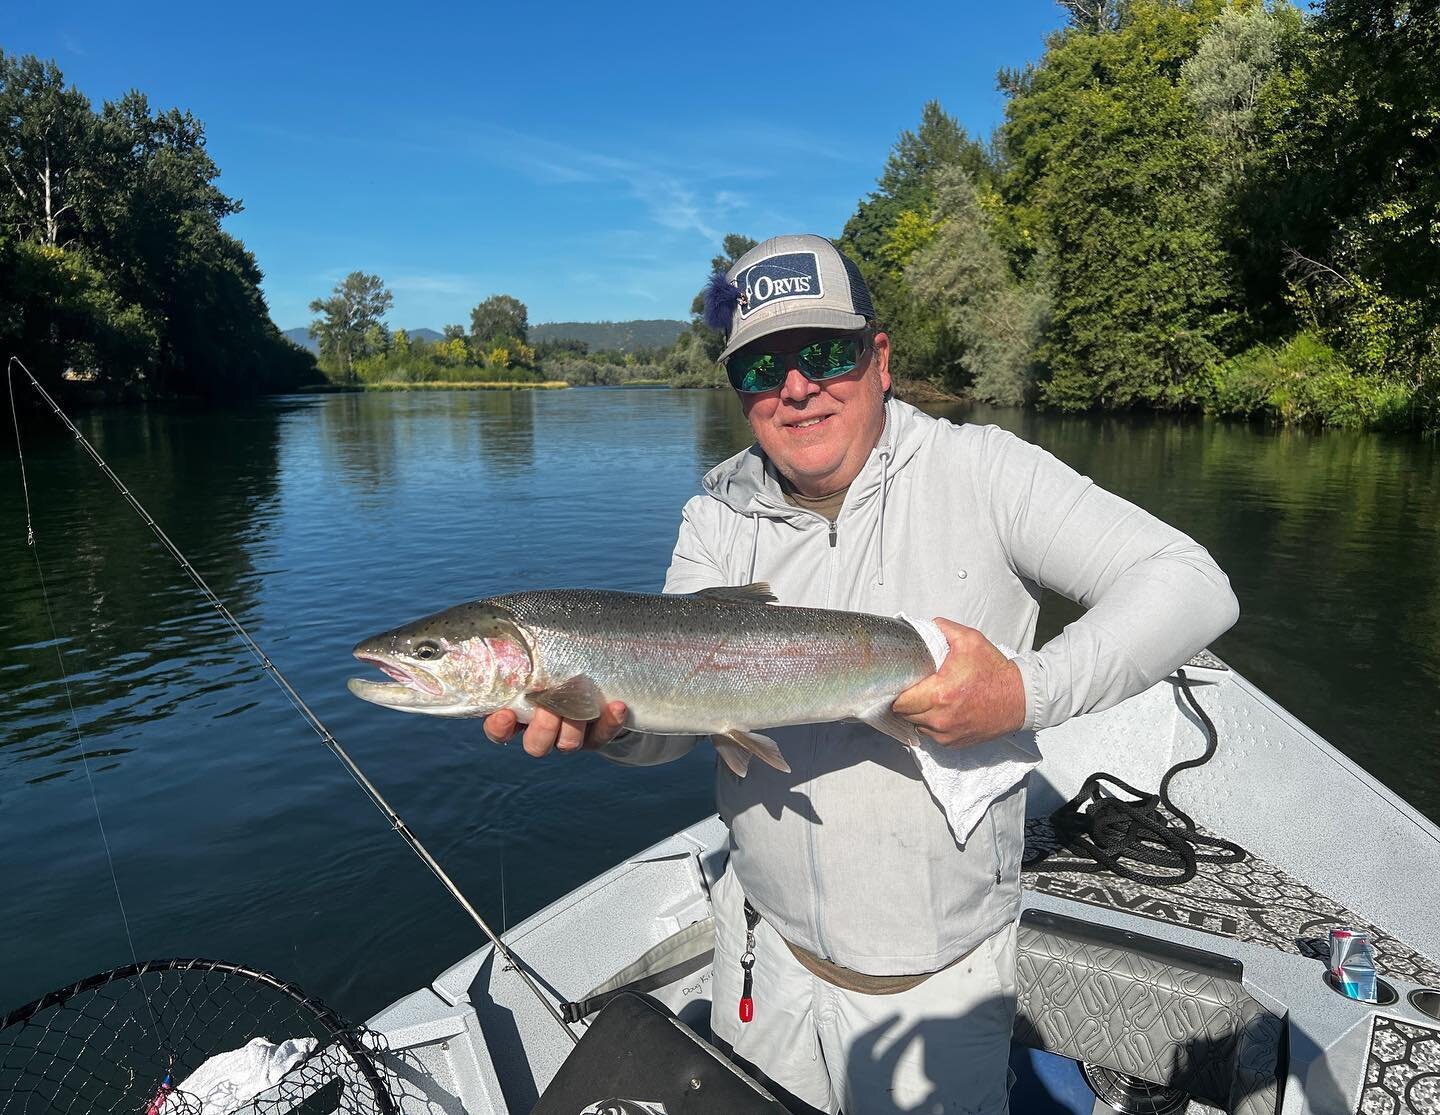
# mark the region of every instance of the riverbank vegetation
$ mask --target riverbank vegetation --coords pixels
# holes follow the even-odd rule
[[[1437,427],[1440,419],[1440,11],[1403,0],[1329,0],[1309,17],[1283,3],[1143,0],[1062,0],[1070,25],[1050,38],[1039,62],[998,78],[1008,98],[1004,122],[987,143],[971,137],[934,102],[926,107],[918,129],[901,134],[873,193],[860,203],[839,241],[859,262],[895,341],[896,371],[990,401],[1068,410],[1152,408],[1355,428]]]
[[[155,109],[139,91],[105,103],[97,111],[52,62],[0,53],[0,352],[18,354],[47,386],[109,397],[188,395],[230,397],[287,389],[317,378],[313,356],[284,339],[272,323],[260,288],[261,270],[243,244],[220,227],[241,205],[214,185],[220,171],[206,151],[204,126],[186,111]]]

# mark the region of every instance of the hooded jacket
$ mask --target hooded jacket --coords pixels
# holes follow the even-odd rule
[[[1102,489],[1041,449],[996,427],[956,426],[891,398],[881,439],[847,492],[836,522],[785,502],[772,466],[757,446],[731,457],[705,475],[702,494],[687,502],[664,589],[672,594],[765,580],[782,604],[949,618],[1021,652],[1016,660],[1025,685],[1026,729],[1041,729],[1115,704],[1163,678],[1235,622],[1239,609],[1227,579],[1203,547],[1141,509]],[[754,762],[743,780],[717,763],[717,804],[730,830],[731,867],[751,903],[785,939],[845,967],[876,976],[937,971],[1018,916],[1025,811],[1024,785],[997,799],[973,831],[956,839],[905,748],[861,723],[784,727],[771,732],[792,769],[788,774]],[[696,739],[634,734],[616,740],[602,752],[620,763],[647,764],[678,758]],[[1042,589],[1080,602],[1088,611],[1038,650],[1032,648]]]

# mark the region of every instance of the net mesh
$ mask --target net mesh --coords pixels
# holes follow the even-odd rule
[[[398,1110],[392,1089],[398,1080],[387,1064],[380,1036],[349,1023],[325,1005],[271,974],[201,958],[144,962],[93,976],[47,995],[0,1018],[0,1115],[39,1115],[43,1113],[122,1112],[132,1115],[215,1115],[221,1111],[247,1115],[344,1113],[391,1115]],[[258,1037],[277,1044],[292,1039],[312,1039],[313,1047],[274,1084],[255,1095],[186,1090],[187,1078],[214,1056],[239,1050]]]

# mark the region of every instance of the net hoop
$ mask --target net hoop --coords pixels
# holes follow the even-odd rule
[[[83,978],[65,987],[54,990],[0,1017],[0,1040],[14,1028],[23,1026],[37,1015],[51,1008],[62,1006],[73,998],[121,981],[137,980],[147,974],[169,972],[203,972],[239,977],[268,987],[289,999],[294,1005],[310,1015],[328,1034],[331,1040],[347,1053],[371,1090],[378,1115],[399,1115],[391,1094],[374,1060],[374,1052],[359,1036],[354,1025],[324,1002],[308,994],[295,985],[269,972],[229,962],[194,957],[151,960],[128,964]]]

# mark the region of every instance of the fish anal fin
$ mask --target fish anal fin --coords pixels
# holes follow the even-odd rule
[[[752,756],[757,757],[773,768],[785,773],[790,773],[791,769],[782,755],[776,742],[769,737],[753,732],[740,729],[732,729],[713,737],[718,744],[721,738]]]
[[[919,746],[922,740],[922,733],[916,724],[893,713],[888,700],[868,710],[858,718],[867,725],[909,747]]]
[[[725,736],[716,735],[711,738],[720,757],[728,768],[738,777],[742,778],[746,776],[751,758],[751,753]]]
[[[605,704],[603,695],[594,681],[584,674],[574,676],[555,686],[527,692],[525,696],[533,704],[566,719],[585,721],[593,720],[599,717]]]
[[[736,586],[721,586],[700,590],[692,595],[717,603],[755,605],[760,604],[772,604],[777,602],[777,598],[773,593],[768,582],[754,582],[746,585]]]

